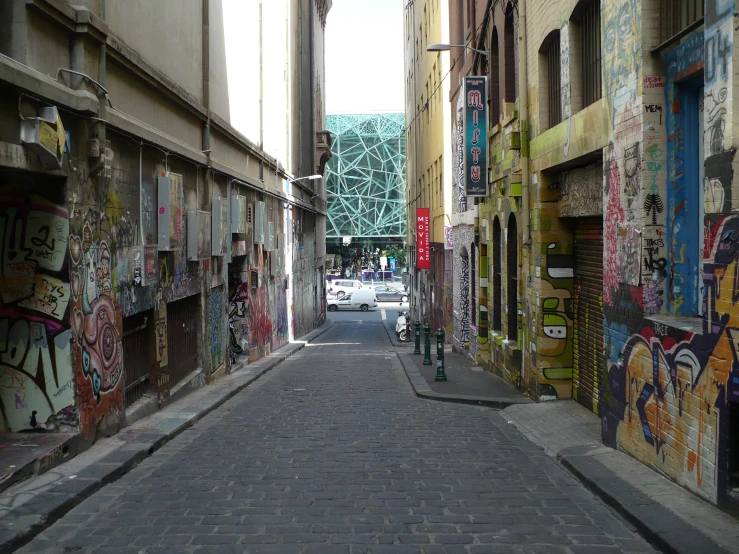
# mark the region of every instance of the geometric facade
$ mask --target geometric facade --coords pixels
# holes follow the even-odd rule
[[[327,165],[326,172],[328,207],[326,238],[339,238],[349,236],[354,238],[371,237],[384,238],[395,237],[404,239],[406,235],[405,191],[406,183],[406,146],[404,113],[391,114],[353,115],[330,115],[326,117],[328,130],[332,133],[332,156]]]

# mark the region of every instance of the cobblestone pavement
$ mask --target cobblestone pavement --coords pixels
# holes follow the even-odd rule
[[[416,398],[380,324],[343,323],[334,328],[155,453],[127,475],[98,492],[19,551],[24,553],[39,552],[152,553],[156,552],[273,553],[557,553],[654,552],[648,544],[496,411],[478,407],[427,401]]]

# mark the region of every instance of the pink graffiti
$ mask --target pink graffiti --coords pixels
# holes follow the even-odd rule
[[[611,158],[610,164],[607,208],[605,218],[604,246],[605,254],[605,264],[603,274],[603,298],[605,303],[612,304],[614,294],[618,287],[618,225],[626,219],[620,201],[621,179],[620,172],[615,157]]]

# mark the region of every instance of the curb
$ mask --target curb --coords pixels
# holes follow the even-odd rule
[[[491,397],[464,395],[455,395],[435,392],[430,386],[411,360],[407,359],[410,355],[404,352],[402,353],[397,353],[407,377],[414,390],[415,395],[420,398],[444,402],[483,406],[501,410],[512,405],[533,403],[531,399],[516,399],[500,397]]]
[[[566,454],[567,450],[576,452],[579,447],[571,447],[557,454],[558,461],[587,488],[614,509],[632,525],[636,528],[640,535],[658,549],[668,554],[729,554],[729,552],[714,542],[708,537],[657,502],[653,500],[614,474],[593,456],[578,454]]]
[[[256,362],[249,364],[251,368],[262,363],[263,367],[243,382],[215,388],[200,411],[188,418],[180,418],[172,428],[172,422],[162,421],[163,425],[170,422],[170,428],[158,432],[155,427],[140,433],[131,433],[131,437],[120,448],[87,467],[84,478],[80,477],[73,480],[65,480],[61,485],[39,494],[27,502],[13,509],[0,520],[0,552],[12,552],[28,543],[75,507],[106,485],[116,481],[164,445],[216,409],[271,370],[332,328],[334,323],[329,323],[305,335],[301,342],[285,345],[285,351],[278,350]],[[231,374],[237,373],[247,362],[242,362]],[[127,429],[123,428],[118,435],[125,435]]]

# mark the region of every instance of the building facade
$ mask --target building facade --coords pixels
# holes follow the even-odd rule
[[[449,89],[442,84],[450,69],[449,56],[442,52],[427,52],[428,45],[449,42],[449,0],[435,0],[428,2],[408,2],[404,10],[404,37],[406,88],[405,100],[407,163],[406,207],[408,226],[407,240],[411,297],[411,316],[413,320],[431,324],[432,329],[445,328],[447,340],[451,340],[452,308],[452,256],[450,241],[452,190],[452,174]],[[422,237],[425,230],[429,239],[419,246],[418,208],[428,209],[428,230],[420,229]],[[428,269],[418,269],[419,256],[428,260]]]
[[[331,145],[331,158],[327,166],[326,179],[328,202],[327,248],[333,253],[340,253],[343,247],[357,248],[384,249],[389,244],[403,244],[406,238],[406,146],[404,114],[374,114],[370,115],[328,115],[326,124],[327,130],[332,134]]]
[[[159,406],[185,390],[208,383],[231,371],[229,322],[243,359],[255,360],[320,324],[324,320],[325,192],[320,179],[295,179],[322,173],[330,153],[330,139],[324,130],[323,35],[331,0],[238,1],[234,0],[163,0],[155,3],[40,0],[32,2],[13,0],[0,6],[0,222],[4,263],[0,282],[2,351],[1,432],[39,430],[75,433],[86,445],[121,428],[144,401]]]
[[[722,505],[736,501],[739,484],[739,365],[735,345],[737,247],[734,242],[735,152],[733,90],[734,2],[690,0],[533,0],[458,1],[450,12],[452,42],[483,50],[487,56],[469,52],[461,73],[487,76],[489,88],[489,192],[473,209],[458,202],[455,274],[471,269],[455,283],[455,338],[458,345],[489,368],[540,399],[567,399],[578,402],[601,417],[604,442],[629,454],[707,500]],[[460,81],[451,76],[452,95]],[[485,343],[481,322],[489,323]]]

